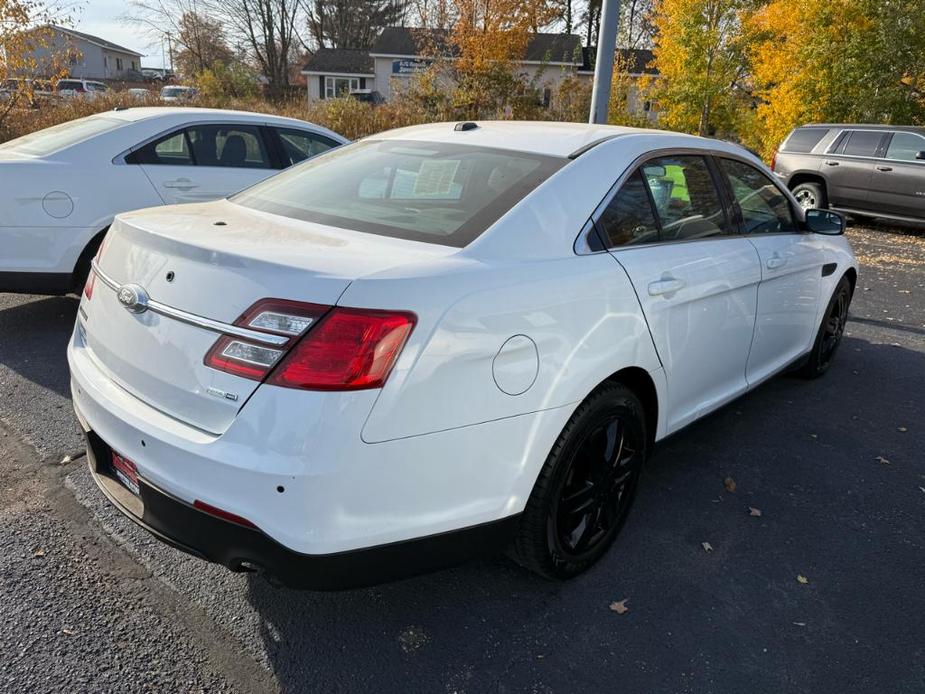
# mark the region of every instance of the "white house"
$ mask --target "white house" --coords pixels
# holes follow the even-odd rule
[[[427,69],[436,54],[452,58],[455,52],[446,32],[429,29],[402,27],[387,27],[378,36],[371,50],[319,48],[308,60],[302,70],[307,79],[307,98],[311,102],[321,99],[341,97],[363,90],[377,92],[386,102],[408,84],[413,76]],[[568,77],[591,80],[595,48],[582,48],[580,36],[572,34],[537,33],[532,36],[519,66],[520,72],[532,80],[542,92],[547,103],[562,81]],[[646,50],[620,49],[620,64],[629,76],[636,79],[645,74],[654,74],[655,70],[648,66],[652,59],[652,53]],[[646,113],[651,120],[655,119],[655,112],[631,90],[629,107],[633,112]]]
[[[131,72],[139,72],[142,54],[98,37],[71,29],[54,25],[48,25],[41,30],[52,32],[47,46],[33,51],[38,73],[50,72],[57,61],[64,61],[70,77],[92,79],[128,79]]]

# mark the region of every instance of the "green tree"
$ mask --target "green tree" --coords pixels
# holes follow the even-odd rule
[[[756,0],[658,0],[654,8],[653,23],[655,31],[655,63],[661,76],[652,83],[653,96],[658,100],[660,124],[667,128],[703,135],[726,135],[736,131],[737,120],[749,108],[750,98],[747,88],[748,67],[744,49],[742,20]]]

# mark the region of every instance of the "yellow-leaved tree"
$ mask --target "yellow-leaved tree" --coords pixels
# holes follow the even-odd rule
[[[658,103],[661,127],[704,135],[727,136],[737,131],[740,118],[747,114],[751,97],[747,88],[748,69],[743,38],[743,20],[756,4],[755,0],[657,0],[652,20],[655,31],[654,61],[659,73],[659,79],[652,81],[652,94]]]
[[[793,127],[810,122],[860,122],[908,124],[925,123],[925,4],[920,0],[800,0],[800,12],[793,12],[793,0],[773,0],[751,14],[746,24],[755,95],[758,101],[755,128],[749,135],[750,143],[768,158]]]

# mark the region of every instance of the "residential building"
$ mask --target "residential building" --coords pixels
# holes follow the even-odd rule
[[[387,27],[378,36],[371,50],[321,48],[306,61],[302,71],[307,80],[307,97],[309,101],[345,96],[360,90],[375,90],[387,101],[407,86],[412,77],[427,69],[437,56],[452,58],[457,50],[450,44],[448,32],[410,27]],[[537,33],[532,36],[518,66],[521,73],[531,80],[542,91],[544,102],[549,103],[558,86],[565,78],[592,79],[595,48],[582,48],[580,37],[573,34]],[[619,49],[619,63],[634,82],[646,74],[655,74],[655,70],[649,67],[653,54],[648,50]],[[629,106],[634,113],[646,113],[649,120],[655,120],[655,113],[633,85],[628,96]]]
[[[104,79],[116,80],[127,79],[140,71],[140,61],[142,54],[98,37],[71,29],[54,25],[48,25],[41,30],[52,32],[47,45],[32,52],[38,74],[50,72],[63,62],[70,77],[99,80]]]

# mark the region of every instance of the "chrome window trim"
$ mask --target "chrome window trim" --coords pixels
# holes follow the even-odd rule
[[[148,311],[214,332],[233,336],[272,346],[281,346],[287,343],[292,338],[249,329],[207,318],[149,299],[147,305]],[[111,290],[117,292],[121,285],[101,271],[95,259],[91,263],[91,269],[100,281]]]
[[[651,150],[636,158],[622,173],[586,221],[573,244],[573,249],[576,255],[587,255],[661,246],[672,244],[697,242],[737,238],[747,238],[752,235],[739,232],[738,227],[734,220],[729,220],[736,229],[736,233],[728,235],[724,234],[701,238],[683,239],[605,248],[599,251],[593,251],[587,239],[606,208],[619,191],[628,178],[643,164],[648,160],[666,156],[679,155],[691,155],[707,157],[732,159],[754,167],[754,162],[736,153],[713,149],[685,148],[674,147]],[[772,184],[776,186],[790,202],[793,212],[798,208],[794,203],[789,192],[779,181],[769,178]],[[798,230],[794,232],[776,232],[772,235],[795,234],[803,233]],[[722,191],[716,190],[725,209]],[[798,222],[803,221],[798,212],[795,217]]]

